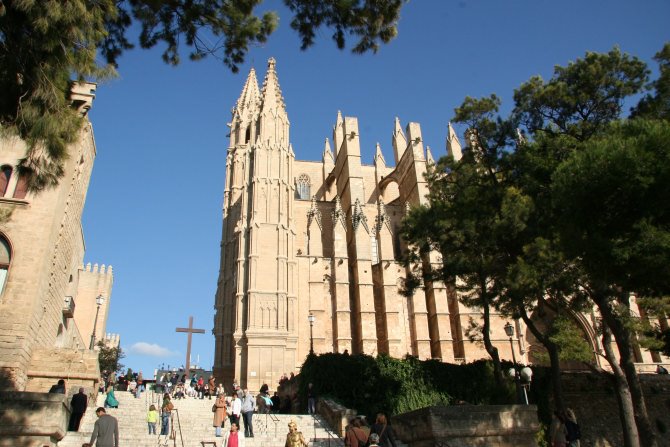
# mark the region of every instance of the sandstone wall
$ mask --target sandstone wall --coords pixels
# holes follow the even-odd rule
[[[594,446],[603,447],[607,446],[618,447],[623,447],[623,438],[616,397],[613,385],[606,378],[587,373],[581,374],[573,373],[563,375],[562,383],[567,405],[574,410],[583,436],[582,447]],[[652,425],[656,428],[660,447],[670,447],[670,375],[656,375],[642,374],[640,378],[643,386],[647,408]]]

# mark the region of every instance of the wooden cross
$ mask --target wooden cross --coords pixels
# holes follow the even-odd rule
[[[188,379],[190,375],[190,358],[192,338],[192,334],[197,333],[205,333],[205,329],[197,329],[193,328],[193,317],[189,315],[189,324],[188,328],[176,328],[176,332],[184,332],[188,333],[187,344],[186,362],[185,369],[186,369],[185,378]]]

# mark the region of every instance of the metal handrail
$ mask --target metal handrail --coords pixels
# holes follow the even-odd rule
[[[330,428],[327,424],[324,424],[320,419],[318,421],[321,427],[325,430],[328,435],[328,446],[332,445],[331,444],[331,439],[336,440],[335,445],[345,445],[344,441],[332,430]],[[316,414],[312,414],[314,434],[314,439],[316,439],[316,427],[317,419]]]
[[[267,417],[268,415],[274,424],[275,430],[275,439],[277,436],[277,429],[278,429],[277,425],[280,421],[280,420],[275,414],[271,413],[266,413],[266,428],[267,426]]]

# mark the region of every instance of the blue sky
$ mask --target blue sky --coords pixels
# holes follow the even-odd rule
[[[509,110],[514,89],[535,74],[550,78],[554,65],[564,65],[590,51],[606,52],[615,46],[648,62],[655,73],[657,68],[651,57],[670,39],[670,3],[666,0],[558,0],[412,0],[403,8],[398,37],[375,54],[359,56],[337,50],[327,29],[320,32],[315,46],[302,53],[298,36],[289,28],[290,16],[279,1],[271,0],[263,7],[280,12],[280,26],[265,45],[252,48],[239,73],[234,75],[215,57],[191,63],[184,52],[183,63],[174,69],[160,60],[161,49],[128,51],[120,60],[120,77],[100,84],[91,114],[98,150],[83,217],[87,253],[84,262],[112,264],[116,275],[106,331],[120,333],[125,365],[148,375],[159,365],[182,366],[185,360],[186,335],[174,332],[176,327],[187,327],[189,314],[195,317],[195,326],[207,332],[193,337],[192,359],[207,369],[213,364],[213,309],[219,263],[226,150],[228,146],[227,124],[250,67],[255,67],[261,83],[269,56],[277,59],[277,70],[291,125],[291,141],[298,159],[319,160],[325,137],[330,137],[337,112],[358,117],[363,161],[371,165],[376,141],[380,143],[388,164],[392,163],[391,133],[396,115],[404,126],[410,121],[421,123],[424,139],[436,157],[444,155],[447,124],[465,96],[481,97],[496,92],[503,100],[503,110]]]

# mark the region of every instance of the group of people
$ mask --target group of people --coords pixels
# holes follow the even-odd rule
[[[71,413],[68,425],[68,431],[78,431],[79,429],[80,423],[86,411],[88,403],[88,397],[85,393],[85,389],[81,386],[77,393],[73,395],[70,403]],[[50,387],[49,393],[66,394],[65,379],[59,379],[58,382]]]
[[[374,424],[368,426],[364,418],[360,417],[356,417],[351,420],[345,431],[345,447],[397,447],[394,431],[390,425],[385,414],[379,413],[376,417]]]
[[[257,407],[257,399],[246,388],[242,390],[238,387],[229,393],[227,399],[225,393],[219,393],[212,408],[213,414],[213,425],[215,428],[215,435],[220,438],[227,418],[231,426],[235,425],[237,431],[240,427],[240,418],[244,425],[244,437],[254,437],[253,428],[253,415],[256,411]]]
[[[189,381],[183,374],[180,378],[178,374],[173,375],[167,374],[161,378],[160,383],[165,391],[171,395],[173,399],[183,399],[189,397],[202,399],[206,398],[211,399],[224,391],[222,384],[216,385],[214,377],[210,376],[206,382],[203,376],[198,377],[195,374]]]

